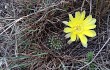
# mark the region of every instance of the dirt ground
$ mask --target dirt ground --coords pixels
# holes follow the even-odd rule
[[[110,70],[110,19],[110,0],[0,0],[0,70]],[[76,42],[73,42],[71,45],[67,44],[68,39],[64,38],[65,34],[63,31],[65,26],[62,22],[63,21],[68,21],[69,19],[68,14],[70,13],[74,16],[75,12],[78,11],[83,11],[81,10],[85,10],[87,15],[91,14],[97,20],[96,22],[96,26],[95,30],[97,34],[98,35],[93,38],[88,38],[88,47],[86,48],[82,46],[80,41]]]

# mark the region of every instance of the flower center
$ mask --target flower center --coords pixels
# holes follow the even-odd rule
[[[74,29],[74,31],[79,33],[80,32],[82,31],[82,27],[80,25],[76,25],[73,29]]]

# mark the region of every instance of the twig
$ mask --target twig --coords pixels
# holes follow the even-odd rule
[[[107,23],[106,24],[107,24],[107,34],[108,34],[108,38],[110,37],[110,14],[109,13],[107,18]],[[107,49],[109,49],[109,45],[110,43],[107,45]],[[109,56],[107,56],[107,60],[109,58]],[[109,53],[107,53],[108,55]],[[108,51],[107,51],[108,52]]]
[[[1,35],[9,29],[16,23],[25,18],[38,13],[49,9],[59,5],[63,3],[65,3],[65,1],[61,1],[60,3],[53,5],[43,9],[38,11],[34,13],[32,13],[26,16],[20,17],[22,18],[17,19],[11,23],[13,24],[11,25],[6,29],[2,32],[0,34]]]
[[[80,70],[89,65],[93,62],[103,49],[107,44],[109,42],[110,38],[108,38],[108,39],[99,51],[94,57],[92,60],[92,61],[85,65],[79,68],[78,70]]]
[[[15,34],[15,56],[18,57],[17,52],[18,54],[18,47],[17,43],[18,43],[17,39],[17,35]],[[14,18],[16,18],[16,14],[14,6],[14,0],[12,1],[12,5],[14,16]],[[15,25],[14,23],[15,29],[15,33],[17,33],[18,30],[17,29],[16,23]]]
[[[4,62],[6,65],[6,70],[10,70],[9,67],[9,66],[7,62],[6,58],[4,58]]]
[[[90,0],[90,13],[91,15],[92,7],[92,0]]]
[[[85,1],[86,0],[83,0],[83,1],[81,8],[81,12],[84,5]]]
[[[16,23],[20,21],[22,19],[24,19],[22,18],[24,17],[20,18],[12,22],[11,25],[2,32],[0,34],[1,35],[9,29]]]

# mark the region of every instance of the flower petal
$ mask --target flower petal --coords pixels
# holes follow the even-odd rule
[[[70,44],[74,41],[71,41],[71,38],[67,43]]]
[[[84,30],[87,30],[96,28],[96,25],[92,24],[90,25],[88,25],[84,26]]]
[[[89,30],[82,32],[87,36],[92,37],[96,36],[96,32],[93,30]]]
[[[72,30],[72,28],[66,27],[65,29],[64,27],[64,32],[67,33],[71,32]]]
[[[96,23],[96,19],[94,18],[91,19],[93,20],[88,23],[91,24],[95,24]]]
[[[92,15],[91,15],[87,16],[87,18],[83,21],[83,25],[84,23],[85,25],[89,23],[92,19]]]
[[[78,20],[80,19],[81,14],[78,10],[78,12],[75,12],[75,19]]]
[[[85,35],[81,34],[78,35],[80,39],[83,46],[86,47],[87,47],[87,39]]]
[[[85,16],[85,12],[84,10],[81,14],[80,20],[84,20]]]
[[[76,34],[73,32],[71,35],[71,41],[75,41],[76,39]]]
[[[71,34],[72,33],[69,33],[64,36],[67,38],[69,38]]]
[[[92,20],[83,26],[88,26],[95,25],[96,21],[95,17],[94,19],[93,17]]]
[[[61,22],[64,23],[66,25],[69,23],[66,21]]]
[[[72,21],[69,21],[67,25],[71,27],[75,26],[74,25]]]
[[[69,18],[71,22],[73,19],[74,19],[72,15],[73,14],[69,14]]]

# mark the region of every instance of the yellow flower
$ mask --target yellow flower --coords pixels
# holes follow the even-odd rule
[[[92,37],[96,36],[96,32],[92,29],[96,28],[95,22],[96,24],[96,19],[91,17],[93,16],[91,15],[90,15],[85,18],[85,11],[81,12],[77,11],[79,12],[75,12],[75,17],[72,16],[72,14],[69,14],[69,20],[70,18],[69,22],[65,21],[63,21],[64,24],[68,26],[69,27],[64,28],[64,32],[68,34],[65,35],[66,38],[69,38],[70,36],[70,40],[68,42],[69,44],[72,43],[72,42],[77,40],[80,39],[83,46],[86,47],[87,47],[87,37],[85,36]]]

